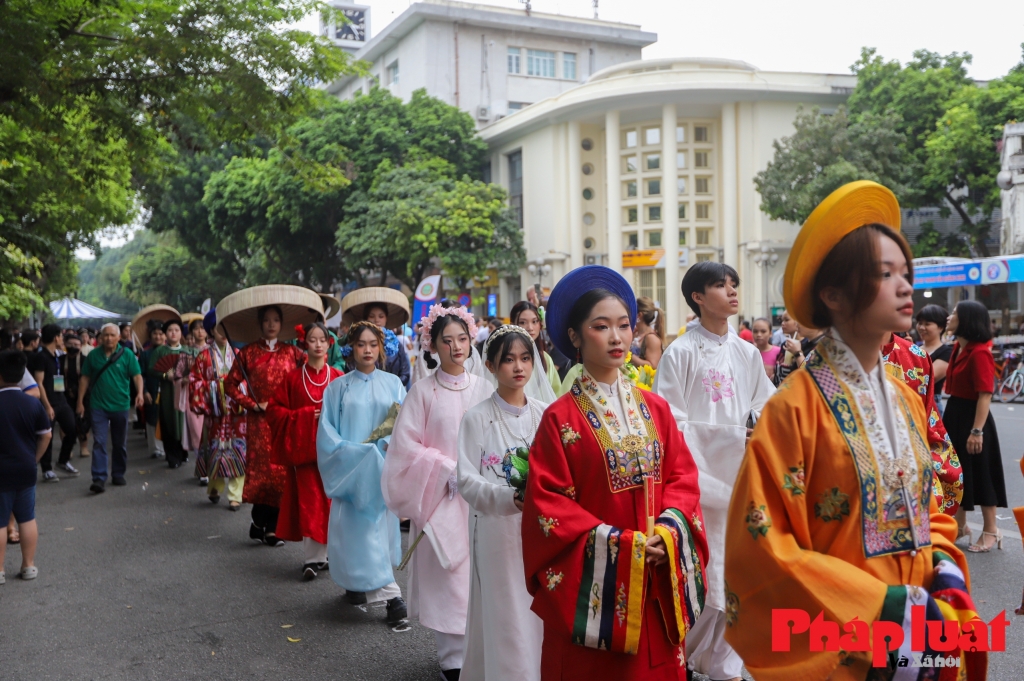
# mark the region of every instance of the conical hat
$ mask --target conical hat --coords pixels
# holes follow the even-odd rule
[[[258,308],[273,305],[280,307],[283,315],[281,332],[278,337],[281,341],[295,339],[295,326],[324,320],[323,311],[323,302],[318,294],[310,289],[291,285],[263,285],[245,289],[228,295],[217,304],[216,311],[218,322],[233,342],[249,343],[258,340],[262,337],[258,316]]]
[[[196,312],[188,312],[181,315],[181,321],[186,332],[193,321],[199,320],[203,320],[203,314]]]
[[[149,342],[148,322],[152,320],[158,320],[165,322],[172,320],[181,321],[181,315],[175,308],[164,304],[153,304],[142,309],[132,318],[132,332],[135,339],[136,347],[139,351]]]
[[[386,305],[388,318],[387,323],[388,328],[395,329],[406,323],[410,317],[409,301],[407,297],[399,291],[388,287],[366,287],[347,294],[341,301],[341,308],[343,315],[343,321],[350,324],[363,319],[366,306],[371,303],[378,303]]]
[[[341,303],[337,297],[326,293],[318,293],[323,303],[325,319],[329,319],[335,316],[340,311]]]

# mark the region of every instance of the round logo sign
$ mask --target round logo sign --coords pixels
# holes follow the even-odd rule
[[[987,277],[994,280],[1000,276],[1001,272],[1001,268],[997,263],[992,263],[987,266],[986,271]]]
[[[464,293],[459,295],[458,301],[460,306],[468,307],[471,302],[471,297],[467,294]]]
[[[433,286],[429,283],[425,283],[421,288],[420,292],[422,296],[427,297],[431,297],[433,294]]]

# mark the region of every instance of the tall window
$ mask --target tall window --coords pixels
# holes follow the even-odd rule
[[[527,51],[527,75],[551,78],[555,78],[555,53],[550,51],[538,50],[531,49]]]
[[[697,142],[705,142],[709,141],[708,128],[705,126],[695,126],[694,131],[694,140]]]
[[[508,155],[509,180],[509,200],[510,206],[515,214],[518,225],[521,231],[523,225],[522,209],[523,207],[523,182],[522,151],[517,151]]]
[[[636,282],[639,296],[649,297],[655,300],[656,304],[661,307],[665,300],[665,273],[664,269],[638,269]]]
[[[508,68],[508,73],[513,74],[517,74],[521,73],[521,49],[516,47],[509,47],[507,52]]]
[[[568,80],[577,80],[576,55],[575,53],[563,53],[562,58],[562,78]]]
[[[387,67],[388,83],[390,85],[399,83],[399,61],[395,61]]]

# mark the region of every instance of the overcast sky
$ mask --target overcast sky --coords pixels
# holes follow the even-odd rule
[[[817,0],[600,0],[599,18],[641,25],[642,29],[658,33],[658,42],[644,50],[644,58],[692,56],[740,59],[765,70],[847,73],[863,46],[876,47],[882,56],[907,61],[914,50],[923,48],[940,53],[969,52],[974,58],[969,74],[976,79],[990,79],[1004,74],[1021,59],[1020,43],[1024,41],[1024,14],[1020,0],[973,0],[966,2],[907,0],[860,0],[856,2],[823,2]],[[409,6],[413,0],[358,0],[371,8],[371,32],[373,36]],[[532,0],[534,11],[588,17],[593,17],[592,0]],[[519,0],[477,0],[482,4],[523,8]],[[317,19],[311,18],[303,25],[316,31]]]
[[[968,52],[974,56],[969,75],[980,80],[999,77],[1020,61],[1024,24],[1021,0],[975,0],[957,3],[916,0],[864,0],[842,3],[804,0],[600,0],[599,18],[635,24],[658,35],[658,42],[644,50],[644,58],[691,56],[730,58],[746,61],[763,70],[847,73],[864,46],[874,47],[887,59],[909,60],[914,50],[922,48],[941,53]],[[375,35],[412,4],[412,0],[360,0],[360,4],[371,5],[371,35]],[[532,7],[537,12],[593,17],[592,0],[533,0]],[[477,0],[482,4],[524,8],[520,0]],[[100,239],[106,247],[124,244],[125,232]],[[318,30],[319,17],[309,17],[300,26],[314,32]],[[92,254],[82,248],[77,255],[90,258]]]

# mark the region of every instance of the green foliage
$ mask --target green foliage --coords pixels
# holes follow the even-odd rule
[[[123,315],[132,316],[141,306],[128,298],[122,292],[121,276],[128,262],[140,254],[157,245],[157,235],[149,230],[143,229],[135,232],[123,246],[103,249],[94,260],[83,260],[78,262],[78,287],[76,296],[86,302]]]
[[[966,71],[971,55],[955,53],[945,56],[918,50],[907,64],[885,60],[866,47],[852,69],[859,79],[846,107],[831,117],[798,113],[795,134],[775,145],[775,158],[755,180],[762,197],[762,209],[774,218],[803,222],[814,206],[838,186],[853,179],[873,179],[893,189],[904,208],[939,206],[944,217],[955,211],[963,223],[959,230],[971,249],[983,256],[989,255],[986,244],[992,212],[999,204],[999,194],[994,180],[999,168],[998,145],[1005,123],[1024,119],[1024,61],[1004,77],[979,88],[968,79]],[[962,253],[964,241],[955,235],[944,239],[926,229],[914,250],[918,256]]]
[[[234,158],[207,176],[203,204],[209,220],[205,235],[198,228],[187,242],[194,255],[199,244],[216,244],[244,275],[245,284],[288,282],[326,290],[336,283],[356,280],[362,285],[371,274],[383,283],[390,274],[412,287],[436,261],[461,281],[481,274],[492,265],[514,270],[524,258],[518,226],[510,218],[501,190],[478,181],[487,152],[469,115],[417,90],[408,103],[377,87],[367,94],[345,102],[329,101],[320,110],[291,127],[278,146],[265,154]],[[194,224],[183,210],[190,205],[186,195],[166,203],[181,206],[174,224]],[[188,186],[194,195],[195,180],[190,178]],[[188,177],[197,179],[203,174],[194,172]]]
[[[232,280],[224,280],[209,272],[200,261],[192,257],[188,249],[181,245],[173,233],[166,233],[157,238],[156,243],[146,248],[127,262],[120,276],[122,294],[140,307],[157,303],[169,304],[180,311],[197,311],[205,298],[210,297],[215,301],[236,289]]]
[[[317,0],[210,0],[199,3],[188,0],[67,0],[57,3],[11,0],[0,2],[0,188],[0,238],[5,249],[11,243],[33,266],[19,269],[24,280],[3,278],[4,294],[38,306],[33,294],[57,295],[74,289],[74,251],[81,246],[95,246],[95,235],[106,228],[129,223],[135,212],[135,194],[163,172],[161,166],[179,143],[187,145],[198,130],[216,146],[228,141],[246,141],[258,134],[271,139],[323,95],[310,85],[334,78],[348,67],[346,57],[326,40],[286,26],[323,7]],[[12,293],[29,282],[35,290]]]
[[[833,115],[824,115],[816,107],[808,113],[799,108],[794,125],[796,130],[792,136],[774,142],[775,156],[765,170],[756,176],[754,182],[762,198],[762,209],[773,218],[802,223],[822,198],[846,183],[862,179],[873,180],[891,188],[899,196],[906,196],[912,193],[906,175],[905,135],[899,131],[899,118],[893,113],[867,114],[853,122],[842,105]]]
[[[924,224],[922,229],[912,247],[912,251],[915,258],[930,257],[971,257],[968,241],[962,235],[954,234],[942,235],[931,222]]]

